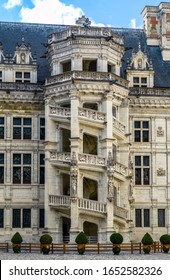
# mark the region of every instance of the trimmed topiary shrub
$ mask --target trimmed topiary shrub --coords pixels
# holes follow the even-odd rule
[[[162,248],[164,252],[164,253],[168,253],[168,252],[170,248],[170,235],[166,234],[165,234],[161,236],[160,239],[161,244],[163,245]]]
[[[43,253],[44,254],[48,254],[50,251],[50,244],[51,244],[53,240],[51,236],[49,234],[45,234],[40,237],[41,249]]]
[[[153,240],[150,234],[148,233],[146,233],[143,237],[141,241],[143,243],[141,244],[148,245],[152,245],[153,244]]]
[[[16,232],[11,239],[12,244],[13,242],[12,248],[13,246],[13,252],[15,253],[19,253],[21,250],[21,244],[23,240],[23,239],[19,232]]]
[[[143,250],[145,254],[149,254],[151,250],[153,244],[153,240],[150,234],[148,233],[146,233],[143,237],[141,241],[143,245]]]
[[[84,255],[85,249],[85,244],[87,244],[88,240],[88,239],[85,233],[84,232],[80,232],[77,236],[75,240],[75,241],[77,244],[77,249],[78,253],[82,255],[83,253]]]
[[[41,236],[40,239],[40,243],[43,244],[51,244],[53,240],[51,236],[49,234],[45,234]]]
[[[123,236],[119,233],[113,233],[110,237],[110,241],[114,244],[121,244],[123,241]]]
[[[88,243],[88,239],[85,233],[84,232],[80,232],[77,236],[75,240],[76,243],[79,244],[87,244]]]
[[[112,247],[113,252],[115,255],[119,255],[119,254],[121,250],[120,245],[123,241],[123,236],[119,233],[114,233],[110,236],[110,240],[113,244],[113,249]]]

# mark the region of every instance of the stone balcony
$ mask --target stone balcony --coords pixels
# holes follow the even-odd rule
[[[82,198],[76,198],[78,201],[78,208],[80,212],[82,211],[84,212],[85,210],[87,214],[93,213],[99,214],[99,216],[105,216],[107,213],[107,204],[103,202],[96,201]],[[73,199],[69,196],[65,196],[61,195],[60,196],[54,195],[49,195],[49,206],[54,207],[52,208],[57,208],[61,209],[66,208],[70,208],[71,206],[71,199]],[[120,219],[126,220],[127,218],[127,210],[123,208],[116,205],[114,205],[114,216]]]
[[[125,132],[126,128],[124,124],[119,121],[114,117],[112,117],[113,123],[113,135],[119,139],[124,140],[125,140],[126,136],[125,138]]]
[[[79,81],[77,80],[84,81],[88,81],[93,83],[98,81],[100,82],[104,82],[115,83],[115,84],[125,88],[128,89],[128,81],[113,73],[103,72],[98,72],[80,71],[70,71],[50,77],[46,79],[46,84],[45,82],[46,87],[49,86],[57,84],[65,83],[66,82],[71,82],[72,84],[73,80]],[[124,93],[121,90],[122,94]]]
[[[78,115],[80,123],[82,123],[88,125],[100,127],[103,127],[105,122],[106,116],[105,118],[105,113],[99,112],[95,110],[83,108],[78,108]],[[53,120],[60,121],[64,122],[62,121],[68,122],[68,121],[71,117],[71,110],[70,108],[60,107],[50,106],[49,109],[49,115]]]
[[[94,170],[101,172],[105,172],[107,164],[107,160],[106,158],[95,155],[87,154],[81,153],[83,154],[78,154],[77,163],[80,168],[88,170],[92,168],[92,166]],[[71,163],[71,153],[62,152],[50,151],[50,159],[51,164],[58,166],[64,167],[64,166],[69,168]],[[117,162],[116,162],[113,167],[114,171],[114,176],[118,179],[122,181],[125,181],[127,176],[129,175],[128,172],[128,168],[122,164]]]

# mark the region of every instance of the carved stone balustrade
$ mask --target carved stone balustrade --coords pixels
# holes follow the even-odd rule
[[[120,174],[123,176],[128,176],[128,168],[122,164],[121,163],[117,163],[117,161],[114,166],[115,170],[115,172],[119,173]]]
[[[124,87],[128,88],[128,81],[115,74],[106,72],[97,72],[79,71],[72,71],[68,72],[50,77],[46,79],[46,86],[54,84],[58,84],[75,80],[80,80],[97,81],[106,81],[110,82],[112,81],[116,81],[115,83]]]
[[[102,157],[99,157],[95,155],[85,154],[79,154],[78,157],[78,163],[80,164],[84,163],[83,164],[100,166],[104,167],[106,164],[106,159]]]
[[[52,206],[61,206],[70,207],[71,201],[70,202],[70,197],[68,196],[63,196],[65,195],[60,196],[54,195],[49,195],[49,205]]]
[[[113,41],[118,44],[122,45],[124,44],[123,37],[115,33],[110,29],[98,27],[93,27],[87,28],[80,26],[73,26],[75,27],[71,27],[63,29],[59,32],[54,33],[49,36],[48,39],[48,43],[50,44],[54,42],[57,42],[65,40],[68,38],[72,37],[74,34],[75,38],[74,41],[71,41],[70,44],[72,43],[73,44],[75,40],[76,42],[74,43],[78,43],[78,39],[76,39],[76,35],[78,38],[79,36],[82,37],[89,37],[102,38],[100,37],[106,38],[110,36],[112,37],[112,41]],[[107,42],[108,41],[104,42],[107,43]]]
[[[126,219],[127,219],[127,215],[128,211],[125,209],[118,206],[114,205],[114,215],[121,218]]]
[[[64,153],[52,152],[51,150],[50,155],[50,160],[60,161],[65,162],[70,162],[71,160],[71,153]]]
[[[70,108],[60,107],[50,106],[50,116],[55,117],[63,118],[67,118],[71,116],[71,112]]]
[[[113,129],[115,130],[112,130],[116,133],[117,131],[120,135],[121,133],[124,138],[125,136],[125,125],[123,124],[114,117],[113,118]]]
[[[106,213],[106,203],[104,203],[92,200],[87,199],[79,198],[78,203],[78,207],[82,209],[98,212],[102,213]]]
[[[105,114],[106,113],[99,112],[95,110],[83,108],[79,108],[78,115],[81,119],[84,119],[90,121],[88,120],[92,121],[105,122],[106,119]]]

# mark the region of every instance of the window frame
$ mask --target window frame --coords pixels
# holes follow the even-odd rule
[[[158,218],[158,227],[166,227],[166,212],[164,208],[158,208],[158,212],[157,210],[158,214],[157,212]],[[162,213],[163,215],[163,220],[162,217]]]
[[[135,227],[139,228],[143,227],[144,228],[148,227],[148,229],[151,225],[151,222],[150,224],[151,220],[150,209],[148,208],[136,208],[135,211]]]
[[[134,143],[148,143],[150,140],[150,121],[148,120],[141,120],[135,119],[133,123],[134,133]],[[148,127],[144,127],[144,123],[147,123],[148,125]],[[148,132],[148,135],[146,136],[143,134],[145,133]],[[136,135],[138,131],[139,136],[137,137]],[[139,127],[137,127],[137,123],[139,123]],[[146,138],[147,140],[144,139]]]
[[[17,139],[24,140],[32,140],[32,117],[19,117],[15,116],[14,118],[13,116],[13,140],[19,140]],[[25,124],[26,120],[30,120],[30,124]],[[26,133],[26,129],[29,129],[30,131],[30,133],[28,134]],[[17,119],[20,120],[20,123],[15,123],[15,122]],[[19,132],[17,135],[16,130],[17,128]]]
[[[13,170],[12,177],[13,184],[15,185],[19,184],[20,185],[30,185],[32,182],[32,154],[30,153],[13,153],[12,162],[12,166]],[[29,155],[30,157],[30,163],[24,163],[24,157],[25,155]],[[20,162],[14,162],[14,156],[16,155],[20,156]],[[29,181],[28,179],[26,180],[25,178],[26,170],[30,172],[29,177]],[[15,176],[16,172],[18,172],[18,179],[19,180],[15,179],[14,174]]]
[[[138,154],[134,155],[134,159],[135,173],[135,185],[144,186],[149,186],[150,184],[151,177],[150,174],[151,170],[150,165],[150,155],[136,155]],[[137,161],[137,157],[140,158],[140,163],[138,166]],[[149,164],[147,165],[145,164],[147,160]],[[148,176],[148,179],[146,180],[145,176]],[[137,181],[137,177],[139,178]],[[144,162],[145,160],[145,163]]]

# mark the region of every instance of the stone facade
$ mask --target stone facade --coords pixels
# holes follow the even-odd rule
[[[108,242],[112,232],[117,231],[123,234],[125,241],[139,241],[146,232],[150,232],[155,240],[159,239],[160,234],[170,233],[170,166],[169,148],[170,138],[169,132],[170,120],[170,83],[162,88],[162,83],[170,71],[164,46],[158,47],[159,36],[151,36],[155,27],[155,34],[160,32],[160,10],[162,18],[168,19],[169,3],[161,3],[158,7],[146,6],[142,12],[145,24],[145,30],[124,30],[90,26],[90,21],[84,17],[78,19],[75,26],[45,26],[48,36],[43,39],[44,55],[41,48],[37,48],[34,40],[26,44],[28,33],[37,32],[41,26],[28,26],[24,34],[24,24],[20,24],[22,32],[21,43],[16,46],[12,55],[5,52],[3,42],[0,47],[0,205],[0,240],[9,240],[17,230],[23,235],[25,241],[38,241],[42,232],[50,232],[55,242],[73,242],[78,232],[84,230],[90,241]],[[161,59],[153,54],[152,45],[162,55]],[[159,66],[158,59],[160,59],[164,74]],[[163,16],[163,10],[167,10],[167,15]],[[161,24],[167,26],[163,19]],[[143,32],[147,33],[145,41]],[[37,58],[33,53],[37,50]]]

